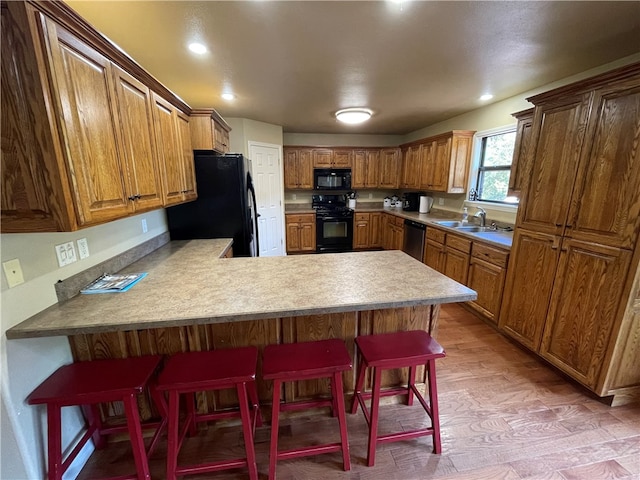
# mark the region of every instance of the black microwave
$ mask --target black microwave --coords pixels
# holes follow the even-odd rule
[[[351,169],[314,169],[314,190],[351,190]]]

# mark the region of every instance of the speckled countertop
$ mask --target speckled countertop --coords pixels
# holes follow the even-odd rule
[[[276,257],[219,259],[220,247],[215,240],[172,241],[126,268],[121,272],[148,272],[147,276],[126,293],[79,295],[65,302],[55,305],[6,331],[8,339],[166,327],[365,310],[469,301],[476,298],[475,292],[428,267],[401,251],[356,252],[348,253]]]
[[[427,225],[434,225],[435,222],[445,220],[459,220],[461,217],[450,212],[433,209],[431,213],[425,214],[404,211],[400,208],[388,207],[384,207],[378,202],[363,202],[358,203],[354,211],[355,213],[380,212],[384,212],[392,214],[399,217],[411,220]],[[513,238],[513,231],[507,231],[464,232],[453,228],[437,225],[439,228],[473,239],[482,241],[509,250],[512,244]],[[289,214],[302,213],[315,213],[310,204],[285,204],[285,213]]]

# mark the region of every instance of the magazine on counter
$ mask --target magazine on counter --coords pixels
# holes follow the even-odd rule
[[[80,293],[84,294],[105,293],[124,292],[128,290],[148,274],[147,273],[118,274],[106,274],[106,273],[83,288]]]

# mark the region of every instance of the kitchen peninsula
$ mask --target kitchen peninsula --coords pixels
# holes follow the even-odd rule
[[[193,240],[169,242],[126,268],[122,272],[148,272],[147,276],[126,293],[79,295],[55,305],[8,330],[7,339],[68,335],[75,360],[150,354],[254,345],[261,348],[268,344],[315,340],[322,338],[343,338],[355,359],[354,341],[355,335],[414,329],[423,329],[435,333],[440,304],[469,301],[476,298],[475,292],[426,266],[400,251],[359,252],[335,254],[256,258],[219,258],[230,246],[231,240]],[[305,397],[326,388],[319,382],[309,381],[290,386],[287,390],[287,400]],[[261,399],[270,399],[269,386],[258,379]],[[346,391],[353,390],[353,372],[345,372]],[[385,379],[388,385],[400,381],[397,373]],[[218,398],[217,405],[232,401]]]

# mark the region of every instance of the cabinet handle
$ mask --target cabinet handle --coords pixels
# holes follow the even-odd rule
[[[566,228],[573,228],[572,224],[568,224],[567,223]]]
[[[563,225],[564,224],[556,223],[555,226],[558,227],[562,227]]]
[[[128,200],[133,201],[136,199],[136,196],[134,195],[131,196],[130,197],[129,195]]]

